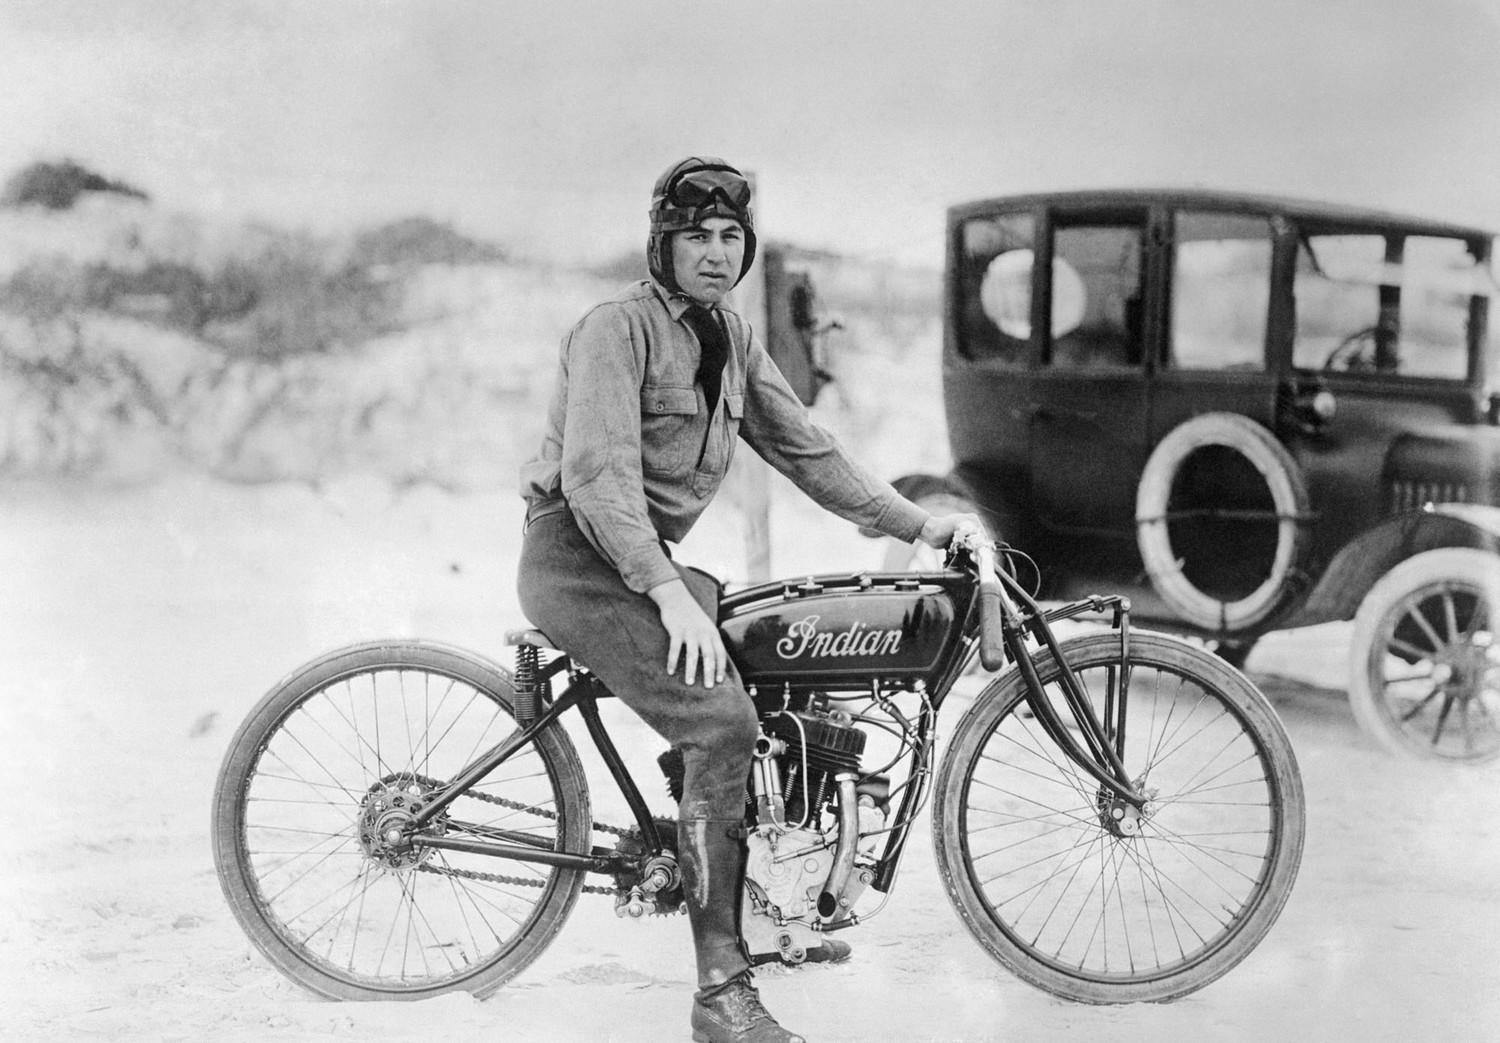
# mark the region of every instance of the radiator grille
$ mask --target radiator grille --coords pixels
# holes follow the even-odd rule
[[[1417,509],[1428,503],[1472,502],[1472,493],[1468,485],[1462,482],[1442,481],[1396,480],[1388,484],[1388,506],[1391,513]]]

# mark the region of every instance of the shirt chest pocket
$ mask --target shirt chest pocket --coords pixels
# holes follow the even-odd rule
[[[641,392],[642,438],[641,454],[643,474],[663,476],[679,473],[702,440],[702,431],[698,421],[698,397],[696,388],[649,384],[643,386]]]
[[[743,392],[726,392],[723,397],[723,418],[712,433],[707,443],[699,469],[721,478],[726,473],[733,458],[744,407]]]
[[[731,444],[737,436],[744,411],[744,397],[743,392],[726,392],[724,395],[725,407],[728,418],[728,434]]]

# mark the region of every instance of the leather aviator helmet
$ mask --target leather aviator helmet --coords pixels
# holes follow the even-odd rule
[[[747,274],[754,260],[756,243],[751,205],[751,186],[741,172],[717,157],[695,156],[680,161],[669,168],[656,180],[652,195],[647,259],[650,274],[671,292],[682,292],[675,279],[670,246],[670,234],[694,228],[709,217],[732,218],[741,224],[745,238],[743,261],[735,286]]]

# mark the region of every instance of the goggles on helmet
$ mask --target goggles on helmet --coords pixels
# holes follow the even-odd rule
[[[674,206],[692,208],[706,206],[717,194],[732,208],[743,209],[749,205],[752,193],[749,183],[737,170],[719,167],[705,167],[684,172],[672,180],[666,188],[666,200]]]
[[[739,172],[727,167],[710,166],[687,170],[670,180],[664,191],[664,201],[668,206],[661,211],[663,222],[691,224],[713,213],[725,213],[743,220],[748,218],[752,192],[750,184]]]

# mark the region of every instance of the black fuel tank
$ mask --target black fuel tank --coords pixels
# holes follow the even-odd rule
[[[870,679],[931,679],[946,666],[960,640],[960,631],[974,593],[971,579],[959,573],[913,575],[904,573],[815,576],[803,582],[779,582],[753,587],[724,598],[719,619],[729,653],[747,685],[789,682],[828,688],[865,687]]]

